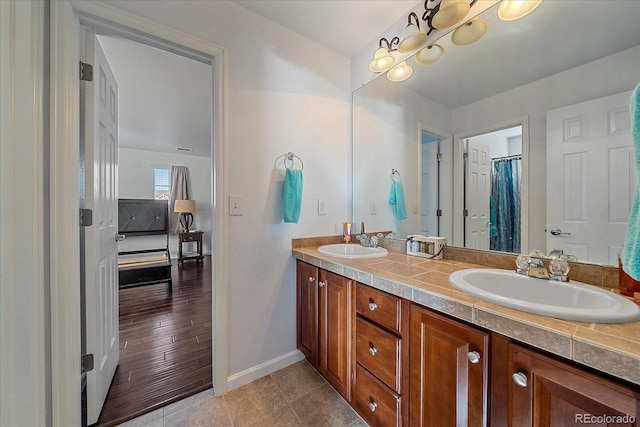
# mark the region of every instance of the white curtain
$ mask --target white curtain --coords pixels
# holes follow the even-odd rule
[[[170,232],[176,234],[180,232],[179,213],[172,212],[175,200],[189,200],[189,194],[188,183],[189,171],[187,166],[171,166],[171,177],[170,200],[169,199],[170,207]]]

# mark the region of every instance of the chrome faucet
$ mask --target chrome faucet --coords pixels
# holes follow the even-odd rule
[[[542,260],[537,258],[527,257],[521,254],[516,261],[517,267],[516,273],[521,274],[531,277],[545,279],[549,279],[550,277],[548,272]]]

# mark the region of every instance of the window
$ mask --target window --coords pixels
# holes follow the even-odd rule
[[[171,171],[170,167],[154,167],[154,198],[157,200],[169,200],[170,195],[171,177]]]

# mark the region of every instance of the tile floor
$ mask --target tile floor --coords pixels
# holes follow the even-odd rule
[[[120,425],[124,427],[166,427],[181,426],[185,427],[198,426],[258,426],[262,427],[275,426],[323,426],[346,427],[366,427],[367,425],[343,399],[317,372],[307,361],[303,360],[230,392],[223,396],[215,397],[211,389],[169,405]]]

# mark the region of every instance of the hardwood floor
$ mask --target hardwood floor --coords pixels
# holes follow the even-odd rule
[[[207,256],[203,264],[187,261],[181,267],[175,259],[172,268],[173,294],[169,293],[167,284],[159,284],[121,290],[119,295],[120,305],[120,361],[100,417],[96,426],[113,426],[204,390],[212,387],[211,282],[211,258]]]

